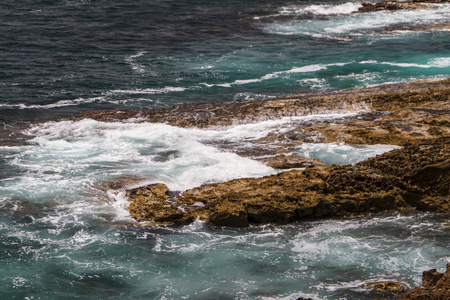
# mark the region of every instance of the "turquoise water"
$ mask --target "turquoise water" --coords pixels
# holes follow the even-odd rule
[[[147,227],[135,223],[127,211],[123,188],[110,189],[109,181],[126,181],[128,187],[163,181],[170,189],[181,191],[206,183],[269,175],[276,171],[254,160],[235,153],[273,132],[285,131],[304,122],[327,121],[366,112],[362,110],[343,111],[204,130],[176,128],[168,125],[131,122],[110,124],[89,120],[74,121],[67,118],[89,109],[134,108],[152,108],[180,103],[238,101],[303,93],[314,93],[420,79],[447,77],[450,73],[450,47],[448,30],[414,30],[426,26],[439,25],[448,21],[450,6],[443,3],[423,10],[387,13],[353,14],[361,2],[329,1],[204,1],[140,0],[131,2],[64,0],[38,1],[3,1],[0,11],[0,299],[295,299],[302,296],[320,299],[369,299],[377,294],[366,287],[368,283],[381,280],[400,281],[411,287],[421,283],[420,275],[423,270],[437,267],[441,272],[450,259],[448,218],[424,214],[412,215],[390,214],[372,217],[304,222],[283,226],[264,225],[241,229],[215,227],[198,221],[190,226]],[[305,144],[291,151],[296,155],[319,158],[325,163],[354,163],[389,150],[391,146],[357,147],[334,144]]]

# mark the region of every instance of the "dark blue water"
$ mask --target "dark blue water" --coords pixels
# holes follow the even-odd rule
[[[443,268],[450,258],[448,218],[429,215],[389,215],[377,217],[299,223],[287,226],[257,226],[247,229],[225,229],[198,222],[190,226],[154,228],[136,224],[128,214],[123,190],[108,190],[105,183],[112,179],[132,176],[135,185],[162,181],[174,190],[183,190],[203,184],[250,176],[263,176],[276,171],[250,159],[220,150],[219,143],[238,145],[262,138],[271,132],[305,120],[297,118],[205,130],[176,128],[163,124],[125,123],[108,124],[91,120],[73,121],[63,120],[88,109],[151,108],[189,102],[242,101],[300,93],[313,93],[420,79],[446,77],[450,75],[450,47],[448,30],[419,30],[448,22],[450,5],[441,3],[425,10],[352,14],[361,3],[340,1],[203,1],[172,0],[100,1],[30,1],[1,1],[0,10],[0,299],[294,299],[302,296],[317,299],[366,299],[376,295],[366,284],[379,280],[394,280],[413,286],[421,283],[420,272],[430,268]],[[356,148],[333,145],[306,145],[298,151],[316,155],[328,163],[351,163],[388,148]],[[357,113],[353,111],[331,113],[316,118],[335,118]]]

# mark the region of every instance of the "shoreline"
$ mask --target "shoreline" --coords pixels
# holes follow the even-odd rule
[[[239,122],[248,123],[294,116],[317,115],[339,111],[354,111],[354,115],[337,119],[301,122],[287,132],[272,133],[245,146],[236,146],[235,153],[263,162],[274,168],[288,170],[277,174],[260,178],[244,178],[222,183],[210,184],[188,190],[181,195],[178,191],[171,191],[163,184],[150,185],[126,191],[130,202],[129,212],[135,219],[155,224],[190,223],[199,218],[217,225],[234,226],[246,226],[253,223],[287,223],[303,219],[376,213],[388,210],[416,210],[448,213],[450,199],[449,192],[450,148],[450,78],[445,78],[326,93],[319,95],[296,95],[275,99],[267,99],[236,103],[206,103],[182,104],[171,107],[139,111],[114,110],[110,111],[91,111],[78,115],[75,119],[90,118],[100,121],[114,122],[134,118],[142,122],[164,122],[174,126],[207,128],[213,126],[231,126]],[[289,154],[295,147],[304,143],[343,143],[357,145],[389,144],[404,147],[353,165],[333,166],[326,167],[318,159],[306,159]]]
[[[331,93],[319,96],[293,96],[280,99],[271,99],[238,104],[224,104],[225,107],[244,107],[246,112],[253,112],[244,120],[251,122],[263,117],[279,118],[289,114],[288,108],[294,108],[295,114],[326,110],[326,103],[335,107],[361,107],[361,103],[370,108],[364,112],[341,120],[301,124],[296,133],[273,135],[260,141],[260,145],[279,144],[278,152],[268,159],[259,159],[267,164],[287,171],[261,178],[241,178],[222,183],[208,184],[179,193],[170,190],[163,184],[155,184],[127,190],[130,214],[138,221],[146,225],[189,224],[198,219],[220,226],[245,227],[251,224],[284,224],[305,220],[378,214],[395,211],[415,213],[423,211],[447,215],[450,211],[450,78],[440,80],[388,85],[362,89]],[[288,148],[307,141],[313,136],[320,136],[320,142],[343,142],[353,144],[392,143],[403,147],[363,161],[355,165],[325,166],[318,160],[302,158],[284,154]],[[405,292],[405,286],[396,282],[381,282],[373,284],[373,288],[396,299],[420,299],[431,296],[444,297],[449,295],[449,263],[446,274],[442,274],[432,270],[424,272],[424,287],[411,289]],[[178,105],[171,114],[169,109],[130,114],[135,116],[154,116],[156,121],[165,116],[169,124],[175,120],[171,117],[181,110],[184,117],[178,124],[192,125],[231,126],[213,113],[221,104]],[[117,114],[121,118],[129,113],[101,112],[96,117],[109,119]],[[245,153],[240,149],[240,154],[258,159],[258,154],[249,150]],[[279,142],[290,138],[288,145]],[[249,111],[247,105],[256,109]],[[196,108],[191,112],[186,108]],[[200,115],[204,118],[194,118]]]

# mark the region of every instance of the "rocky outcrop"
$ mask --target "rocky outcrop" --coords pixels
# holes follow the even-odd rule
[[[339,166],[335,165],[328,167],[321,165],[308,166],[303,170],[293,170],[261,178],[245,178],[222,183],[206,185],[186,191],[181,196],[172,198],[168,195],[167,188],[163,184],[156,187],[143,187],[129,191],[130,212],[135,218],[156,223],[178,222],[183,223],[199,218],[221,226],[247,226],[251,224],[273,223],[284,224],[294,221],[315,218],[346,216],[380,212],[390,210],[415,210],[448,213],[450,206],[450,136],[407,146],[354,165]]]
[[[139,221],[147,221],[156,224],[160,224],[185,223],[185,214],[174,205],[169,202],[170,198],[168,188],[162,184],[154,184],[134,189],[127,191],[127,196],[133,200],[128,207],[131,215]]]
[[[428,271],[424,271],[422,277],[423,282],[422,287],[417,287],[401,295],[395,296],[395,300],[420,300],[424,299],[431,300],[441,300],[450,299],[450,263],[447,263],[447,267],[445,273],[440,273],[433,269]]]
[[[329,142],[344,142],[352,144],[389,144],[402,145],[412,140],[428,139],[450,134],[450,127],[448,123],[450,116],[450,78],[441,80],[423,81],[406,84],[396,84],[322,94],[307,94],[275,99],[265,99],[242,102],[222,103],[190,103],[150,110],[140,110],[88,111],[77,116],[76,119],[87,118],[108,122],[120,121],[132,118],[145,122],[166,123],[173,126],[206,128],[212,126],[229,126],[239,123],[246,123],[289,116],[303,116],[341,112],[351,112],[360,113],[354,117],[330,121],[312,122],[303,122],[296,128],[282,134],[268,136],[259,142],[263,144],[279,145],[283,147],[314,141]],[[250,155],[255,151],[249,150]]]
[[[138,220],[159,224],[179,223],[186,224],[198,218],[218,225],[235,226],[246,226],[252,223],[284,223],[311,218],[319,218],[374,213],[389,210],[416,210],[448,213],[449,208],[450,78],[438,80],[428,80],[405,84],[396,84],[316,95],[299,95],[277,99],[267,99],[236,103],[194,103],[152,110],[134,111],[89,111],[77,118],[91,118],[101,121],[118,121],[134,117],[146,122],[163,122],[176,126],[192,127],[227,126],[241,122],[254,122],[265,119],[343,111],[354,111],[354,116],[338,119],[320,119],[294,123],[261,139],[235,145],[234,150],[237,154],[260,160],[277,169],[295,169],[263,178],[245,178],[223,183],[211,184],[189,190],[180,195],[168,191],[166,186],[159,184],[129,190],[130,212]],[[291,155],[292,149],[306,142],[343,142],[351,144],[393,144],[405,147],[355,165],[325,167],[318,160],[305,159]],[[111,182],[106,189],[123,188],[123,183]]]
[[[421,9],[430,7],[434,3],[447,3],[449,0],[415,0],[401,1],[389,0],[385,0],[380,2],[374,3],[363,3],[361,8],[359,8],[357,12],[361,13],[381,11],[393,11],[397,10],[416,9]]]
[[[396,282],[390,281],[381,281],[383,282],[378,282],[370,284],[368,287],[382,293],[398,293],[403,292],[406,290],[406,286],[404,284]]]
[[[297,121],[289,125],[289,129],[269,134],[263,138],[228,147],[225,151],[233,151],[239,155],[263,161],[272,160],[271,166],[278,168],[284,165],[289,168],[306,166],[297,158],[289,155],[295,147],[307,142],[343,143],[352,144],[387,144],[403,146],[411,142],[416,142],[450,135],[450,78],[439,80],[428,80],[405,84],[397,84],[314,95],[299,95],[277,99],[266,99],[236,103],[196,103],[184,104],[151,110],[133,111],[87,111],[76,118],[91,118],[101,121],[111,122],[134,118],[143,122],[161,122],[176,126],[188,127],[231,126],[238,123],[253,122],[290,116],[308,116],[312,114],[321,115],[332,112],[355,112],[354,116],[343,118],[311,118],[306,121]],[[278,162],[271,158],[283,153],[290,163],[281,162],[284,158],[279,157]]]
[[[273,157],[264,158],[260,159],[267,165],[275,169],[286,169],[301,168],[310,167],[316,165],[322,165],[319,159],[312,159],[300,157],[298,156],[281,154]]]
[[[390,1],[386,0],[381,2],[375,3],[363,3],[361,8],[358,9],[358,12],[371,12],[387,10],[391,11],[394,10],[416,9],[420,9],[429,7],[430,6],[427,1]],[[423,3],[423,2],[427,2],[428,3]]]

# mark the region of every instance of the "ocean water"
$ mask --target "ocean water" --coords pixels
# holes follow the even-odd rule
[[[259,139],[305,122],[317,122],[353,116],[366,111],[343,111],[202,130],[138,122],[106,123],[89,120],[73,121],[70,117],[85,110],[121,108],[140,109],[167,106],[179,103],[241,101],[301,93],[315,93],[421,79],[448,77],[450,73],[450,32],[444,29],[423,30],[449,22],[450,4],[438,4],[422,10],[353,14],[362,4],[357,1],[270,1],[138,0],[134,1],[98,0],[5,0],[0,6],[0,299],[295,299],[299,297],[318,299],[370,299],[378,294],[367,287],[369,283],[382,280],[400,281],[410,287],[421,284],[420,272],[435,267],[441,272],[450,258],[450,225],[446,217],[426,214],[390,214],[368,217],[301,222],[284,226],[264,225],[242,229],[217,227],[198,221],[188,226],[150,227],[136,224],[127,211],[123,188],[163,181],[170,189],[181,191],[206,183],[269,175],[276,171],[248,157],[238,156],[236,149],[250,147]],[[358,146],[331,144],[304,144],[292,151],[296,155],[319,158],[325,163],[354,163],[392,149],[390,145]]]

